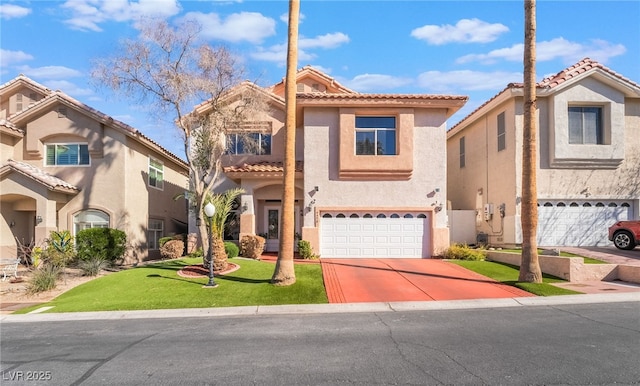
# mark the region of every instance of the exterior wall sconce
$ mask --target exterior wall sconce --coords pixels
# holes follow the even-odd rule
[[[43,217],[41,215],[37,215],[35,219],[36,225],[37,225],[43,222]]]
[[[319,191],[319,187],[317,186],[315,186],[314,189],[315,192],[318,192]]]
[[[201,219],[202,218],[198,217],[196,219],[196,226],[200,227],[201,225]]]
[[[16,224],[14,220],[12,220],[9,225],[10,229],[11,228],[15,227]]]

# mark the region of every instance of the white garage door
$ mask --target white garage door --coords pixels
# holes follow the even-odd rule
[[[429,242],[430,217],[426,214],[414,213],[398,213],[378,214],[374,215],[369,213],[340,213],[333,212],[322,214],[320,226],[321,243],[320,248],[320,256],[326,258],[396,258],[407,257],[414,258],[429,257],[430,253]]]
[[[538,245],[543,246],[601,246],[612,245],[608,238],[608,228],[617,221],[629,219],[632,215],[631,203],[626,201],[540,201],[538,211]]]

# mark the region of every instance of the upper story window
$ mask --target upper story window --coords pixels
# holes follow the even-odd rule
[[[396,155],[396,117],[391,117],[361,116],[355,118],[355,148],[356,155]]]
[[[504,150],[506,147],[506,136],[505,117],[505,113],[503,112],[497,116],[497,150],[500,151]]]
[[[46,166],[67,166],[90,165],[90,158],[87,144],[46,144]]]
[[[460,160],[460,168],[466,167],[465,166],[466,161],[465,158],[465,137],[461,137],[459,141],[459,150],[460,156],[459,154]]]
[[[153,158],[149,158],[149,186],[151,186],[159,189],[163,189],[164,175],[164,165],[160,161]]]
[[[245,154],[252,155],[271,155],[271,134],[263,133],[233,133],[227,135],[227,143],[228,145],[227,154],[236,155],[241,155]]]
[[[569,132],[569,144],[604,144],[604,137],[602,119],[602,108],[595,106],[572,106],[568,108]]]

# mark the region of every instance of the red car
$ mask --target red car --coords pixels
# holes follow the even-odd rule
[[[629,250],[634,249],[636,245],[640,245],[640,219],[635,221],[620,221],[612,225],[609,229],[609,233],[608,237],[611,242],[612,240],[614,244],[618,249]]]

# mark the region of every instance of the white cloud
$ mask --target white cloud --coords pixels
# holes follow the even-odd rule
[[[415,29],[411,31],[411,36],[424,41],[430,44],[439,45],[452,42],[463,43],[484,43],[491,42],[497,39],[499,35],[509,31],[508,27],[502,24],[498,23],[491,24],[475,18],[473,19],[462,19],[457,22],[455,26],[450,24],[438,26],[436,25],[426,25]]]
[[[17,68],[20,72],[30,77],[36,78],[53,79],[64,79],[74,77],[78,77],[83,75],[81,72],[67,67],[61,66],[47,66],[35,68],[32,68],[28,66],[21,66]]]
[[[31,9],[12,4],[0,4],[0,18],[5,19],[19,18],[27,16],[31,13]]]
[[[103,31],[99,24],[110,21],[124,22],[137,20],[143,17],[167,17],[175,15],[180,12],[180,7],[177,0],[140,0],[136,1],[122,0],[68,0],[61,6],[71,12],[71,17],[63,22],[73,29],[98,32]]]
[[[409,78],[404,78],[380,74],[364,74],[355,76],[352,80],[348,80],[343,82],[347,87],[362,92],[378,91],[392,89],[408,85],[414,82],[414,80]]]
[[[349,37],[346,34],[339,32],[335,33],[330,33],[312,38],[308,38],[300,37],[298,44],[299,48],[305,49],[316,48],[328,49],[335,48],[350,41]]]
[[[90,96],[95,93],[90,89],[82,88],[71,82],[64,80],[48,80],[41,83],[47,87],[53,90],[59,90],[65,93],[74,97],[81,97]]]
[[[436,92],[451,92],[454,90],[477,91],[484,90],[499,90],[503,88],[510,82],[521,82],[523,78],[522,73],[498,71],[492,72],[483,72],[467,70],[445,72],[437,71],[424,72],[418,76],[418,85],[426,89]]]
[[[15,51],[0,49],[0,66],[5,67],[12,64],[27,61],[33,59],[33,56],[22,51]]]
[[[594,39],[586,43],[571,42],[561,37],[548,41],[538,42],[536,45],[536,59],[539,61],[548,61],[556,59],[560,59],[567,64],[574,63],[585,57],[589,57],[602,63],[606,63],[610,58],[624,54],[627,49],[621,44],[615,44],[599,39]],[[507,47],[491,51],[486,54],[472,54],[461,57],[456,60],[457,63],[461,63],[478,62],[484,64],[492,64],[500,60],[504,60],[518,62],[523,60],[523,53],[524,45],[520,43]]]
[[[303,63],[312,61],[318,56],[307,51],[313,49],[330,49],[335,48],[345,43],[349,42],[349,36],[339,32],[337,33],[330,33],[312,38],[308,38],[300,37],[298,44],[298,61]],[[275,45],[267,48],[258,47],[257,51],[251,54],[251,57],[258,60],[273,62],[282,65],[286,64],[286,59],[287,43]]]
[[[266,38],[276,34],[275,28],[276,24],[275,20],[259,13],[251,12],[243,12],[231,14],[224,21],[218,14],[212,13],[190,12],[185,15],[184,19],[189,19],[196,20],[202,27],[202,37],[209,39],[218,39],[231,42],[236,42],[245,41],[256,44],[260,43]]]

